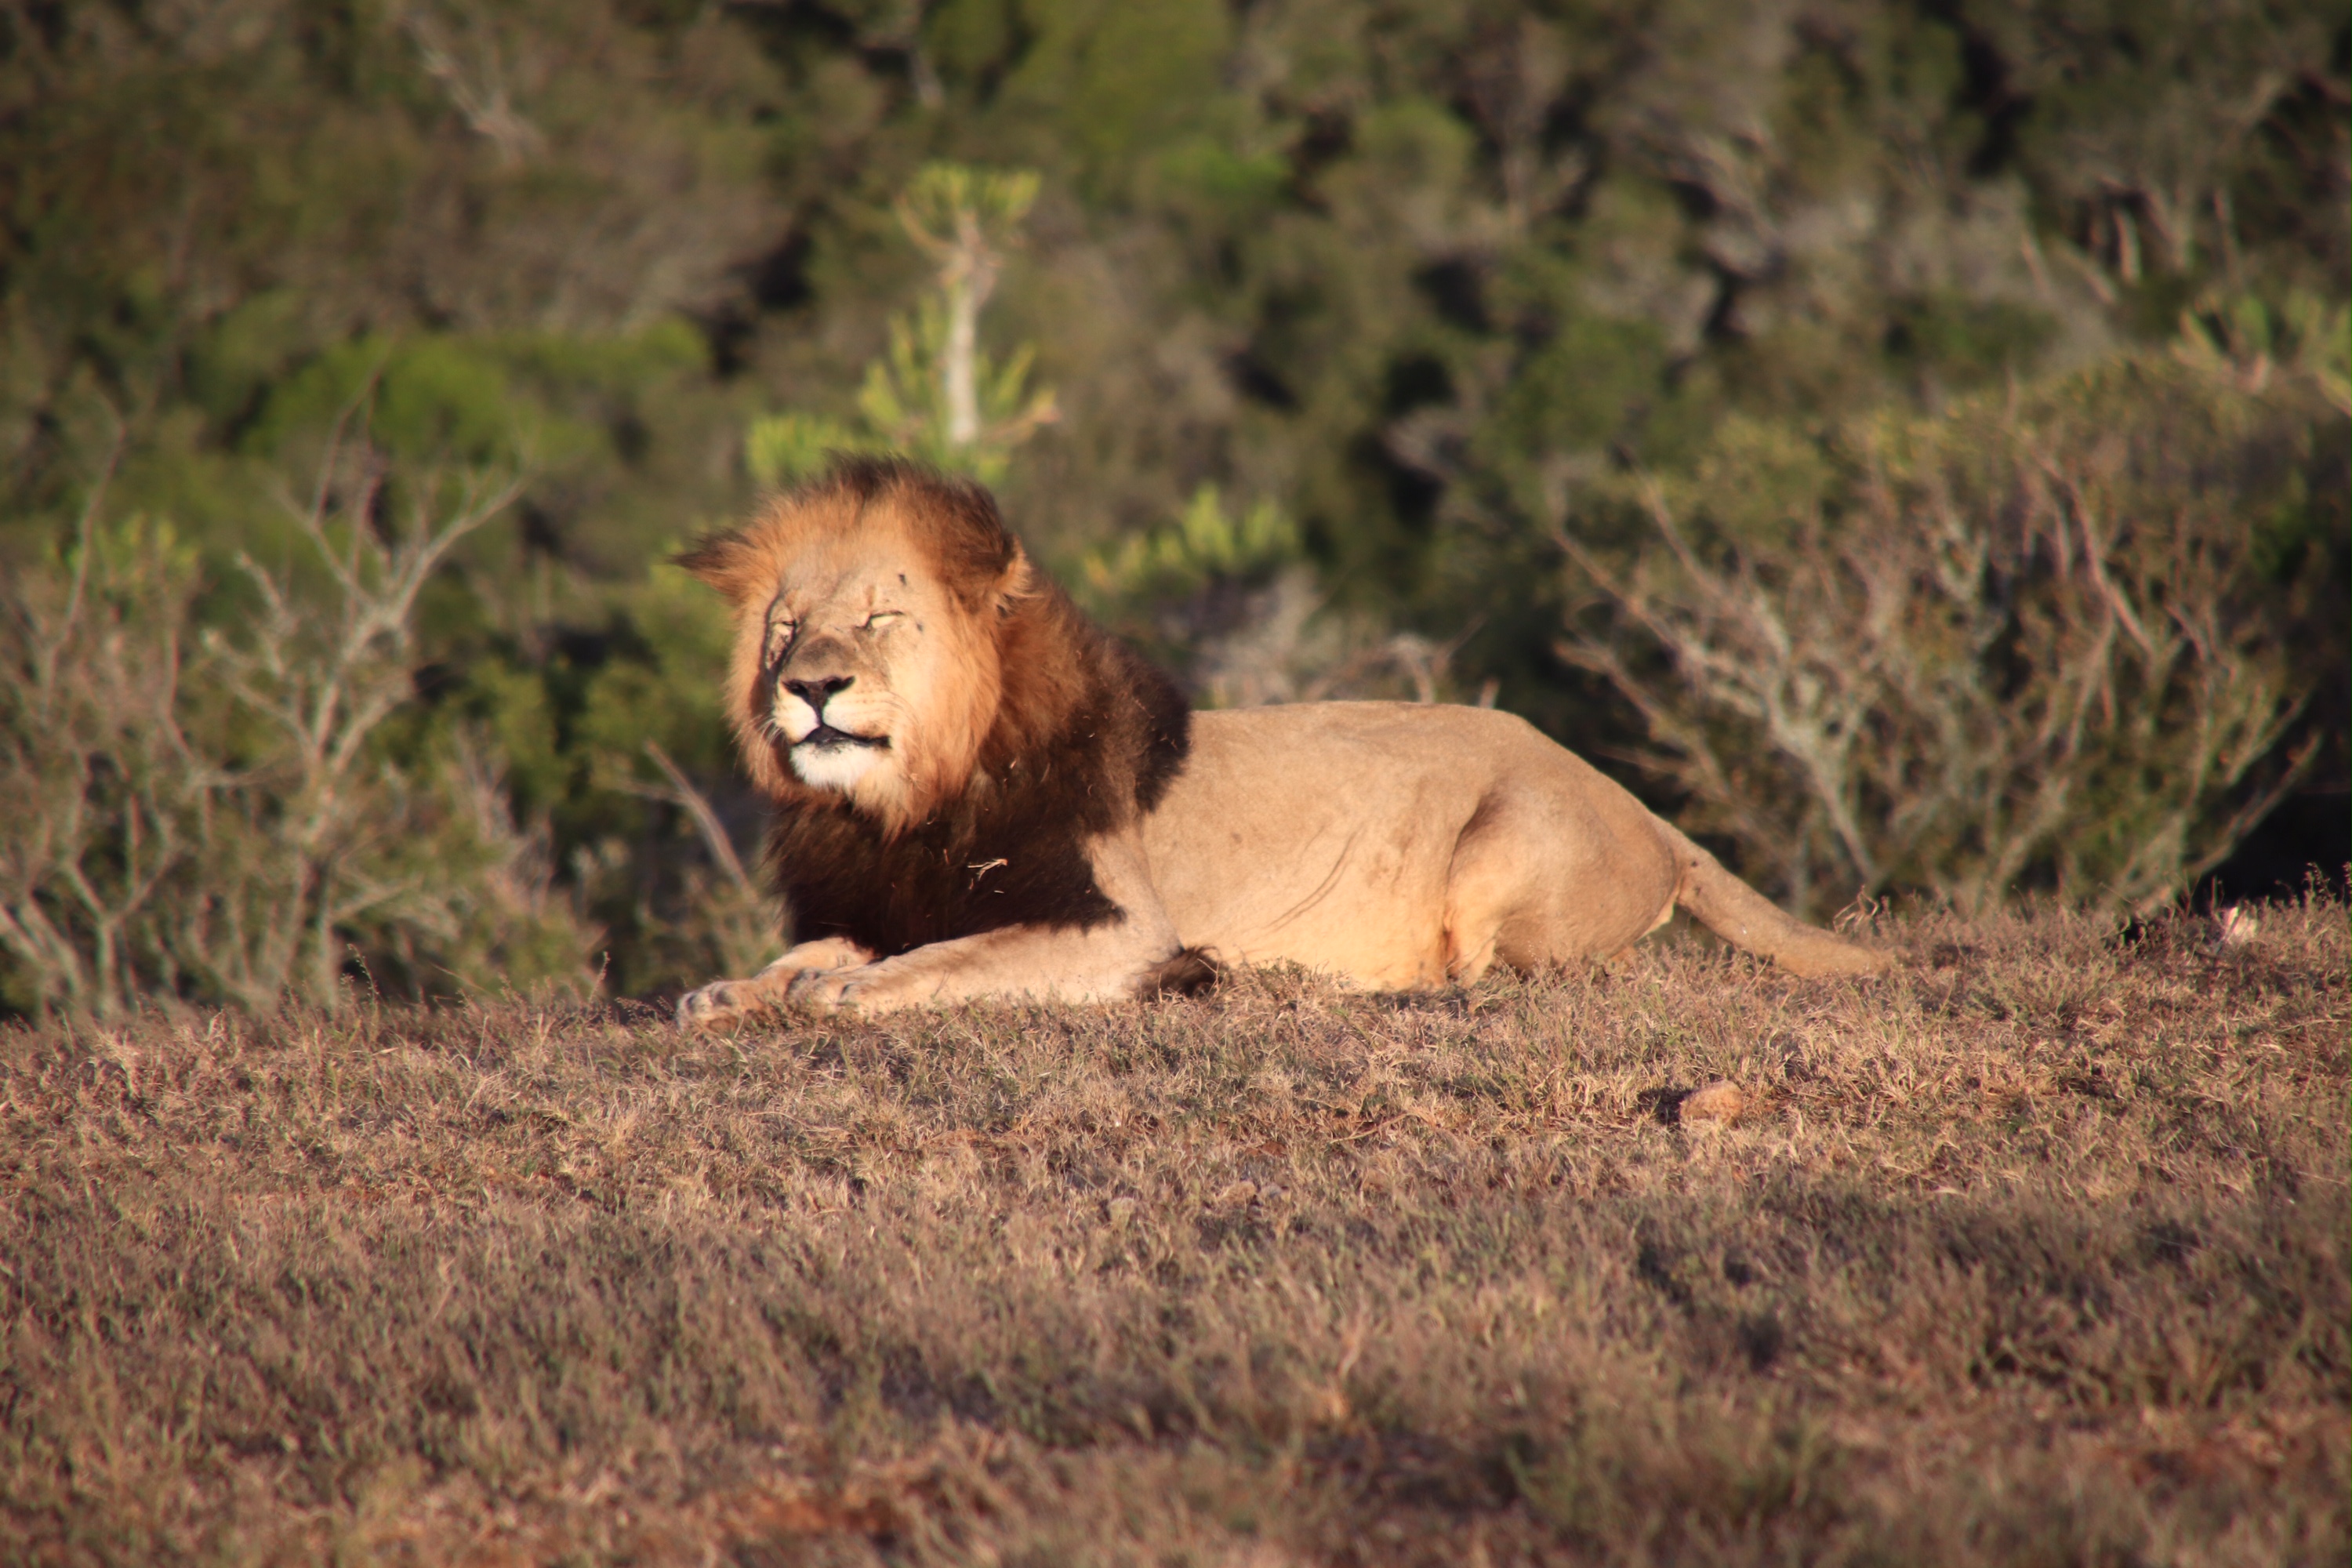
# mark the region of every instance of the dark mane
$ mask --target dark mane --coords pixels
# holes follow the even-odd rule
[[[1057,586],[1040,580],[1006,607],[995,628],[1003,670],[1003,697],[968,784],[925,820],[894,832],[837,797],[810,794],[780,804],[768,843],[768,867],[798,942],[842,936],[887,956],[929,943],[1014,925],[1084,929],[1118,920],[1120,911],[1095,883],[1086,843],[1153,808],[1183,765],[1190,744],[1190,706],[1173,680],[1092,624]],[[927,513],[936,505],[941,543],[982,558],[1002,537],[1008,563],[1016,550],[984,490],[899,462],[861,458],[835,469],[838,489],[907,498]]]

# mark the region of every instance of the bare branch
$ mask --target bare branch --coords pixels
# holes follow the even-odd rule
[[[631,793],[672,803],[687,812],[711,856],[735,887],[749,893],[757,891],[714,808],[660,746],[650,740],[645,743],[644,752],[668,782],[666,791],[634,784],[626,784]]]

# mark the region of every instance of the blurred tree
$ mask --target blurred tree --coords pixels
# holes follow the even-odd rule
[[[1053,391],[1025,392],[1034,349],[1024,344],[999,366],[979,345],[979,319],[1037,192],[1038,176],[1030,171],[994,172],[935,163],[923,168],[895,206],[901,226],[935,266],[934,289],[911,314],[892,317],[888,353],[868,363],[857,401],[859,422],[855,427],[818,416],[788,413],[754,421],[746,437],[746,460],[753,477],[765,487],[785,484],[816,470],[831,450],[890,450],[994,485],[1003,479],[1013,452],[1058,416]]]

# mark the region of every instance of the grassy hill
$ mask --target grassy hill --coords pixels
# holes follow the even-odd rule
[[[1915,962],[1880,984],[1801,984],[1687,940],[1654,944],[1618,968],[1412,998],[1349,994],[1292,974],[1242,974],[1214,998],[1124,1009],[985,1007],[875,1023],[803,1021],[698,1039],[643,1014],[535,1007],[177,1017],[0,1033],[0,1558],[17,1563],[2340,1563],[2347,1543],[2347,909],[2321,902],[2265,911],[2252,931],[2177,916],[2127,932],[2062,914],[1884,925]],[[1724,1080],[1745,1100],[1736,1123],[1685,1117],[1683,1092]]]

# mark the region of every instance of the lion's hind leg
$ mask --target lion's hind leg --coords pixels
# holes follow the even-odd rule
[[[1524,878],[1486,819],[1488,811],[1485,805],[1459,838],[1447,876],[1443,919],[1441,963],[1446,979],[1458,984],[1474,984],[1494,964],[1504,928],[1525,899]]]
[[[1570,790],[1507,784],[1490,791],[1459,837],[1447,878],[1444,925],[1447,977],[1467,984],[1496,962],[1527,972],[1617,955],[1661,923],[1673,908],[1676,872],[1672,856],[1643,819],[1621,822],[1606,796],[1596,802]]]
[[[719,1027],[755,1012],[777,1008],[785,1002],[795,981],[807,974],[856,967],[871,963],[876,955],[861,945],[838,937],[796,944],[750,979],[716,981],[686,994],[677,1003],[677,1022],[687,1027]]]

